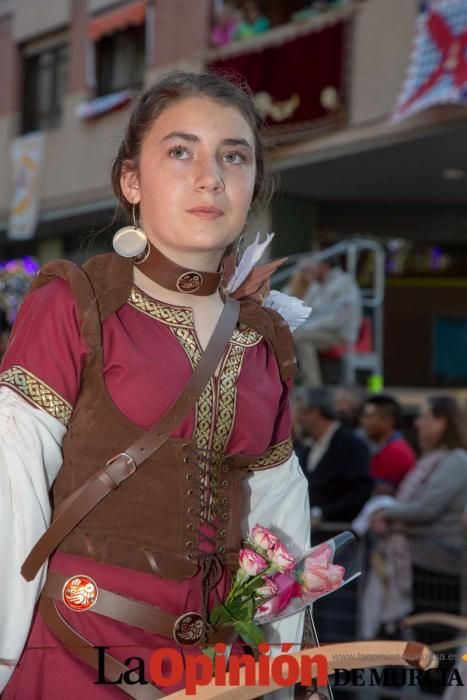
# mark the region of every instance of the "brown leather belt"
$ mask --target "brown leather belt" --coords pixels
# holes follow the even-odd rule
[[[150,632],[173,640],[182,645],[184,644],[177,635],[177,630],[180,626],[181,621],[189,616],[201,617],[196,613],[186,613],[180,616],[175,616],[147,603],[123,596],[99,587],[97,600],[87,612],[97,613],[131,626],[135,626]],[[47,597],[62,601],[63,588],[70,577],[66,577],[54,571],[49,571],[42,593]],[[233,627],[223,626],[217,629],[209,628],[207,634],[208,643],[213,644],[217,642],[231,643],[238,636]],[[204,634],[193,641],[187,641],[187,645],[191,645],[204,642]]]
[[[180,642],[177,638],[177,630],[183,620],[192,616],[201,617],[196,613],[190,613],[177,617],[147,603],[123,596],[99,587],[96,602],[85,612],[93,612],[152,633]],[[62,616],[56,605],[56,601],[63,601],[63,589],[70,578],[54,571],[49,571],[39,604],[39,609],[47,626],[68,651],[93,668],[98,672],[98,654],[95,646],[77,632],[71,626]],[[152,684],[137,686],[123,683],[117,687],[136,700],[158,700],[165,695]],[[231,643],[238,636],[233,627],[224,626],[218,629],[209,628],[207,636],[209,645],[218,642]],[[105,653],[105,666],[112,677],[123,677],[128,668],[109,654]],[[197,641],[186,642],[191,645],[204,641],[204,634],[200,634]]]
[[[98,650],[92,644],[73,629],[60,614],[53,599],[44,595],[40,597],[39,609],[47,626],[64,647],[80,660],[98,672],[99,668]],[[120,690],[136,700],[160,700],[165,694],[150,683],[146,685],[135,685],[127,683],[124,679],[124,674],[129,670],[126,666],[106,653],[104,654],[106,671],[114,678],[121,677],[122,681],[116,688]]]

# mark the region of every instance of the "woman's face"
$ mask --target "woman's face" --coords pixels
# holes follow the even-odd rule
[[[153,244],[165,253],[222,251],[238,237],[244,225],[253,196],[256,168],[253,132],[239,110],[204,97],[189,97],[174,103],[165,109],[154,122],[142,145],[138,173],[124,172],[121,180],[123,192],[130,203],[140,204],[140,224]]]
[[[443,436],[446,429],[446,419],[443,417],[435,417],[432,412],[429,404],[425,404],[422,408],[418,417],[415,422],[419,443],[422,449],[427,450],[437,448],[442,442]]]

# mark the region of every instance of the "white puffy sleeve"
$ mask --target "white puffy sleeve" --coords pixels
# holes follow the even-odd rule
[[[0,694],[8,681],[20,656],[27,637],[35,604],[45,579],[46,565],[44,565],[32,582],[25,581],[20,573],[21,565],[37,540],[50,524],[51,512],[48,493],[62,463],[61,447],[66,428],[61,422],[43,410],[36,408],[7,387],[0,387],[0,588],[1,594],[0,617]]]
[[[291,458],[277,467],[255,472],[245,481],[245,487],[248,491],[250,509],[242,524],[242,533],[244,537],[257,523],[273,530],[295,556],[302,554],[310,547],[310,510],[308,494],[308,485],[295,453]],[[267,641],[271,644],[271,655],[280,654],[280,644],[293,642],[295,646],[289,653],[299,650],[303,634],[304,612],[300,612],[264,626]],[[294,686],[277,691],[269,696],[273,700],[287,700],[293,697]]]

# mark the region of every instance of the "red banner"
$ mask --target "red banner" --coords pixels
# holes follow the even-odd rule
[[[240,53],[240,45],[235,55],[216,60],[209,64],[209,69],[226,74],[240,75],[247,81],[255,96],[255,102],[266,117],[266,122],[274,133],[288,135],[308,130],[326,123],[343,120],[345,107],[344,80],[345,46],[347,22],[339,21],[318,31],[313,30],[285,40],[278,44],[249,47]]]

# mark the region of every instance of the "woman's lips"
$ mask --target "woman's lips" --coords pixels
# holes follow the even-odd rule
[[[216,208],[209,208],[199,207],[188,210],[188,212],[198,217],[198,218],[210,220],[216,219],[223,216],[223,212]]]

